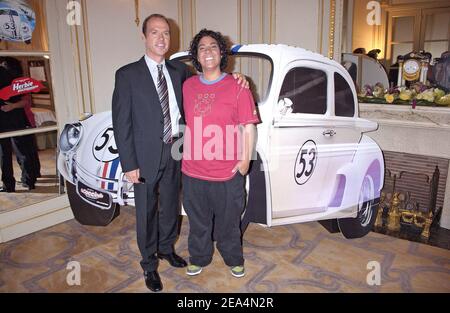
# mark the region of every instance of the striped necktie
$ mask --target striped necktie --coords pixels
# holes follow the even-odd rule
[[[163,64],[157,65],[158,71],[158,76],[157,89],[162,109],[164,120],[163,137],[163,141],[166,143],[170,143],[172,136],[172,132],[169,103],[168,89],[166,80],[162,70]]]

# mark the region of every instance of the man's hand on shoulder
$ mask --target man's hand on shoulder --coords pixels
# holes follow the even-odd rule
[[[241,73],[235,72],[236,73],[232,73],[233,78],[238,80],[237,83],[243,87],[247,89],[249,89],[249,83],[245,76]]]

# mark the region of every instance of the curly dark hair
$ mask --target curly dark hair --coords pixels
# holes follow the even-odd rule
[[[219,46],[220,51],[221,55],[220,70],[222,71],[226,68],[228,61],[228,55],[229,51],[225,37],[221,33],[206,29],[202,29],[199,33],[195,35],[195,36],[191,42],[190,47],[190,53],[194,67],[200,72],[202,72],[202,67],[198,60],[198,47],[200,40],[204,37],[208,36],[216,40]]]

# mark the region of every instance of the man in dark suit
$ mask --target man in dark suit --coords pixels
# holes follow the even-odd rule
[[[137,242],[142,258],[141,262],[147,287],[153,291],[161,291],[163,287],[157,270],[158,258],[165,259],[174,267],[186,267],[186,262],[174,252],[174,245],[177,238],[180,209],[179,202],[180,174],[180,162],[171,157],[171,148],[179,133],[180,124],[183,124],[182,84],[190,74],[186,65],[180,62],[164,60],[170,44],[170,32],[168,20],[160,14],[153,14],[146,18],[143,24],[143,36],[147,53],[138,61],[120,68],[116,73],[112,107],[113,126],[122,168],[129,182],[134,183],[137,229]],[[159,211],[157,207],[158,201],[159,194]]]

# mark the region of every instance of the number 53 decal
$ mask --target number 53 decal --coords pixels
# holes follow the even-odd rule
[[[294,170],[294,177],[297,184],[302,185],[306,183],[312,175],[316,166],[317,162],[317,157],[318,151],[315,142],[311,140],[309,140],[304,143],[299,152],[296,159]]]
[[[113,160],[119,157],[118,152],[115,141],[112,127],[108,127],[101,133],[97,136],[94,142],[93,147],[93,154],[96,159],[101,162],[108,162]]]

